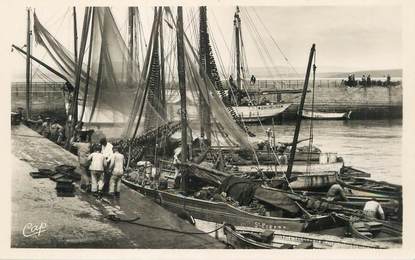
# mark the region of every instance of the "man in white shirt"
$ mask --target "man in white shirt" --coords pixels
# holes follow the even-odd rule
[[[112,160],[113,160],[113,146],[111,143],[107,142],[106,137],[102,137],[100,140],[101,148],[101,152],[104,156],[106,160],[106,162],[108,166],[110,165]],[[103,191],[106,192],[109,190],[109,183],[111,176],[111,171],[110,167],[106,167],[104,174],[104,184]]]
[[[91,172],[91,192],[92,192],[99,197],[102,197],[103,188],[104,184],[103,178],[104,170],[107,164],[104,156],[101,152],[100,154],[100,149],[98,146],[94,146],[94,152],[88,156],[88,160],[92,161],[91,162],[89,169]]]
[[[372,218],[384,220],[385,218],[384,212],[379,202],[374,198],[371,198],[373,199],[367,202],[366,201],[363,211],[364,213],[367,217]]]

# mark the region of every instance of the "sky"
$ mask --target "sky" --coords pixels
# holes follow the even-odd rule
[[[241,19],[245,53],[249,67],[286,66],[290,64],[300,70],[305,67],[311,45],[315,42],[317,51],[316,58],[318,68],[320,72],[390,69],[402,68],[402,27],[402,18],[400,5],[343,5],[340,6],[241,6]],[[210,6],[208,10],[208,22],[211,32],[212,41],[217,45],[222,61],[228,69],[231,63],[230,52],[233,33],[233,15],[236,7],[230,6]],[[71,50],[73,49],[73,38],[72,7],[57,6],[47,7],[36,7],[36,12],[42,24],[66,46]],[[12,17],[15,34],[11,35],[10,41],[19,46],[25,45],[26,29],[26,11],[24,7]],[[123,35],[127,35],[127,7],[112,7],[113,13]],[[23,74],[25,67],[24,58],[16,52],[11,52],[11,65],[15,74]],[[148,38],[151,20],[153,16],[151,8],[142,8],[141,12],[143,25]],[[37,57],[53,65],[43,48],[35,45],[33,54]],[[197,8],[185,8],[184,23],[188,24],[191,19],[197,18]],[[78,7],[78,30],[80,35],[83,13],[83,9]],[[258,45],[266,46],[260,49]],[[188,34],[192,30],[188,27]],[[279,51],[278,46],[283,53]]]

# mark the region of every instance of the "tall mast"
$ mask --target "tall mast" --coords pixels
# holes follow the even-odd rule
[[[289,161],[286,175],[287,179],[289,179],[291,175],[294,161],[295,153],[296,149],[301,125],[302,115],[303,110],[307,91],[308,84],[310,73],[312,63],[315,50],[315,44],[313,44],[310,51],[309,57],[305,79],[300,104],[298,109],[296,125],[294,136],[290,153]]]
[[[78,43],[77,26],[77,22],[76,7],[73,7],[73,15],[74,35],[74,57],[75,71],[77,71],[78,61],[78,46],[77,41]],[[75,124],[77,121],[78,113],[77,100],[75,96],[75,94],[72,103],[73,109],[72,122]]]
[[[236,54],[236,64],[237,82],[237,86],[240,90],[241,88],[241,71],[240,52],[240,32],[241,22],[239,14],[239,8],[237,5],[236,10],[234,17],[235,38]]]
[[[73,7],[73,17],[74,33],[74,60],[76,65],[77,63],[78,56],[77,45],[78,38],[77,33],[77,22],[76,7]]]
[[[209,80],[208,76],[209,78],[211,72],[208,66],[208,44],[209,38],[208,40],[207,23],[207,11],[206,6],[199,7],[200,20],[199,27],[200,25],[199,32],[200,36],[199,41],[199,49],[200,71],[200,76],[204,79],[205,84]],[[201,135],[206,136],[207,140],[211,139],[210,114],[209,105],[204,98],[203,94],[201,93],[199,94],[200,106]],[[204,76],[207,75],[207,77]]]
[[[161,95],[160,99],[162,106],[162,111],[161,115],[165,118],[167,114],[166,111],[166,101],[165,74],[164,46],[163,25],[163,7],[159,7],[160,9],[159,15],[160,15],[159,33],[160,39],[160,79],[161,87],[160,85],[161,91]]]
[[[128,31],[129,37],[128,42],[129,62],[128,67],[129,65],[129,73],[128,75],[129,79],[129,83],[128,83],[132,88],[133,86],[133,75],[134,53],[134,19],[135,11],[134,7],[128,7]]]
[[[134,44],[134,18],[135,12],[134,7],[128,7],[128,24],[129,42],[128,40],[129,46],[129,54],[130,62],[132,62],[134,57],[134,50],[133,52]]]
[[[183,21],[183,17],[182,8],[180,5],[177,9],[177,49],[178,71],[179,85],[181,101],[181,145],[182,149],[181,154],[181,161],[186,162],[188,158],[187,135],[187,122],[186,99],[186,93],[185,70],[185,63],[184,50]]]
[[[28,7],[27,12],[27,41],[26,46],[27,44],[26,63],[26,118],[29,119],[30,117],[30,105],[31,85],[30,79],[31,71],[30,61],[31,53],[31,36],[30,23],[31,25],[30,18],[30,10]]]

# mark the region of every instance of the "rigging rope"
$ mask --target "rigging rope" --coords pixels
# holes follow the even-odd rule
[[[156,226],[140,223],[134,222],[140,219],[140,217],[138,216],[132,219],[122,219],[116,216],[112,215],[109,215],[105,217],[111,221],[118,222],[122,222],[126,223],[140,226],[148,228],[161,230],[166,231],[183,234],[196,235],[201,235],[213,233],[223,228],[224,225],[222,225],[209,232],[197,231],[194,232],[184,231],[173,229]]]
[[[281,55],[282,55],[289,66],[290,66],[297,76],[301,76],[300,75],[295,69],[289,61],[287,57],[282,50],[272,35],[269,31],[267,27],[265,25],[260,17],[257,13],[255,9],[253,8],[254,13],[257,17],[265,29],[268,33],[272,41],[279,51]]]

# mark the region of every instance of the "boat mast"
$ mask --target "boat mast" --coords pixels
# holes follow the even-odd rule
[[[186,99],[186,93],[185,70],[185,66],[184,47],[183,24],[183,18],[182,7],[178,5],[177,10],[177,51],[178,71],[179,85],[181,105],[181,137],[181,145],[182,149],[181,154],[181,161],[186,162],[188,158],[187,135],[187,122]]]
[[[206,6],[199,7],[200,21],[199,26],[200,24],[199,32],[200,36],[199,43],[199,50],[200,70],[200,74],[206,84],[209,79],[211,72],[208,64],[209,60],[208,55],[208,44],[209,38],[208,40],[207,23],[207,11]],[[200,119],[201,123],[200,127],[201,131],[201,136],[205,136],[209,143],[211,136],[211,124],[209,104],[206,101],[201,91],[199,95],[200,109],[200,114],[201,118]],[[207,77],[204,76],[207,75]]]
[[[129,47],[128,49],[129,53],[129,81],[128,85],[132,86],[133,77],[132,75],[133,71],[134,51],[134,18],[135,12],[134,7],[128,7],[128,27],[129,39],[128,43]]]
[[[76,7],[73,7],[73,17],[74,33],[74,62],[76,67],[78,55],[77,52],[77,43],[78,39],[77,32],[77,22]]]
[[[30,79],[31,73],[30,59],[31,55],[31,36],[30,23],[31,25],[30,18],[30,10],[28,7],[27,12],[27,40],[26,47],[27,45],[26,62],[26,118],[29,119],[31,114],[30,112],[31,108],[30,106],[31,86],[31,77]]]
[[[78,48],[77,43],[78,39],[77,30],[77,22],[76,7],[73,7],[73,21],[74,29],[73,27],[74,37],[74,60],[75,72],[77,71],[78,61]],[[72,126],[73,129],[76,124],[78,119],[78,115],[77,98],[75,92],[72,101],[72,114],[71,116],[73,127]],[[76,88],[75,91],[76,93]]]
[[[237,86],[240,91],[241,87],[241,71],[240,52],[240,34],[241,22],[239,14],[239,8],[237,5],[236,10],[234,17],[235,38],[236,54],[236,64],[237,82]]]
[[[165,119],[167,115],[166,108],[166,102],[165,71],[165,67],[164,46],[163,25],[163,7],[159,7],[160,9],[159,15],[160,15],[159,33],[160,43],[159,42],[160,48],[160,82],[161,86],[160,87],[161,91],[161,95],[160,99],[162,106],[162,111],[161,116]]]
[[[292,171],[294,160],[300,129],[301,125],[302,115],[304,105],[307,92],[308,83],[314,54],[315,50],[315,44],[313,44],[310,51],[309,57],[306,74],[300,103],[298,110],[297,117],[296,126],[294,136],[290,153],[289,161],[287,170],[286,175],[287,179],[291,179],[290,178]]]
[[[134,52],[133,50],[134,46],[134,18],[135,12],[134,7],[128,7],[128,23],[129,41],[129,52],[130,62],[132,63]]]

